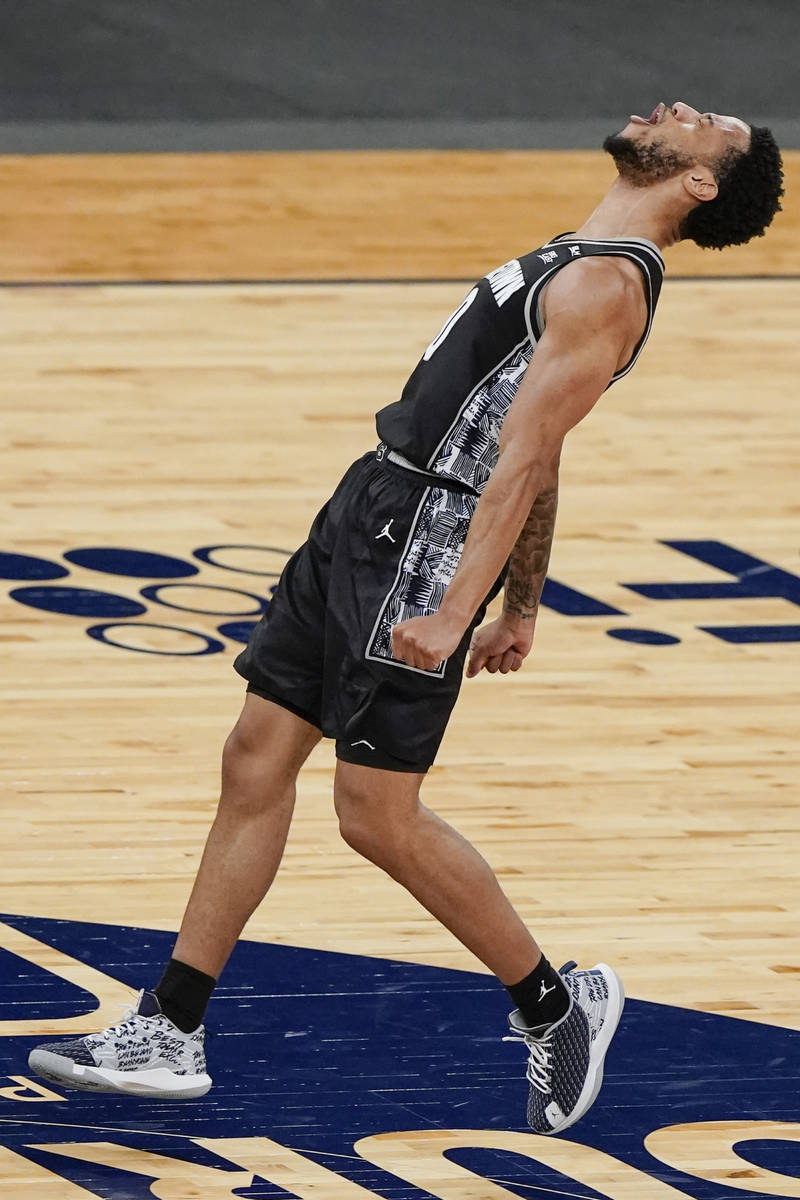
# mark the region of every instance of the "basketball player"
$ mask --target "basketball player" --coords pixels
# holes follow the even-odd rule
[[[631,371],[648,337],[663,278],[661,249],[685,238],[716,249],[761,235],[780,206],[782,160],[771,133],[737,119],[661,102],[648,119],[637,116],[604,144],[619,170],[613,185],[581,227],[497,268],[473,287],[425,351],[400,397],[376,416],[380,445],[351,466],[286,568],[267,612],[234,667],[249,682],[243,711],[224,748],[221,800],[174,952],[162,978],[123,1023],[89,1037],[42,1046],[30,1055],[31,1069],[61,1085],[150,1096],[195,1097],[208,1091],[202,1020],[208,999],[243,926],[270,887],[282,856],[293,808],[297,773],[322,735],[336,739],[335,805],[345,841],[403,885],[504,983],[514,1004],[510,1031],[529,1049],[527,1118],[532,1129],[545,1135],[568,1128],[589,1108],[599,1091],[605,1055],[622,1011],[623,987],[610,966],[554,970],[502,891],[489,866],[468,842],[420,802],[420,787],[434,758],[465,673],[517,671],[530,651],[555,522],[560,450],[566,433],[589,412],[608,386]],[[480,629],[487,603],[505,586],[502,614]]]

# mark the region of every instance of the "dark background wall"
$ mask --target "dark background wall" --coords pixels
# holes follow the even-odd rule
[[[800,145],[797,57],[800,46],[799,0],[673,0],[657,4],[644,0],[378,0],[26,0],[21,4],[6,3],[0,16],[0,151],[452,146],[473,147],[594,146],[633,111],[648,113],[658,100],[685,99],[699,107],[771,124],[785,146]]]

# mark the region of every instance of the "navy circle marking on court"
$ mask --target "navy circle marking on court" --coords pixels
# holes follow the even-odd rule
[[[195,563],[177,556],[123,547],[82,547],[64,552],[64,559],[80,569],[126,578],[154,579],[139,593],[153,604],[182,611],[233,618],[218,625],[214,632],[234,642],[246,642],[255,623],[241,618],[261,613],[269,602],[255,593],[204,582],[184,582],[200,573]],[[622,583],[618,585],[651,601],[708,601],[756,598],[800,607],[800,576],[715,539],[662,541],[665,546],[729,576],[704,582]],[[93,617],[119,624],[127,617],[135,619],[148,611],[136,599],[98,589],[43,582],[66,578],[71,572],[60,563],[38,556],[0,550],[0,578],[27,582],[30,586],[11,589],[10,598],[29,607],[63,615]],[[291,552],[277,547],[244,543],[226,543],[200,547],[191,552],[196,560],[215,570],[276,579]],[[800,642],[800,623],[765,621],[759,624],[718,625],[698,623],[695,629],[733,646]],[[548,576],[543,589],[542,605],[571,618],[627,617],[626,611]],[[248,598],[255,608],[246,612],[204,608],[163,598],[168,591],[178,587],[210,590]],[[605,630],[611,638],[637,647],[678,645],[682,639],[672,633],[648,628],[616,627]],[[107,645],[133,652],[171,654],[170,649],[153,649],[107,635],[107,629],[96,625],[85,632]],[[175,649],[175,655],[185,657],[214,653],[225,646],[209,633],[185,630],[202,647],[191,653]]]

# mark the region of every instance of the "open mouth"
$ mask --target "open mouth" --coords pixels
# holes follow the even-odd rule
[[[645,125],[656,125],[660,123],[666,111],[666,106],[664,102],[660,102],[653,111],[650,117],[645,118],[632,113],[630,122]]]

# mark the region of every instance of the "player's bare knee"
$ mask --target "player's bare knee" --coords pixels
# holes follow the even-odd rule
[[[379,831],[380,822],[376,820],[374,812],[375,804],[370,795],[337,778],[334,787],[334,804],[339,823],[340,834],[345,842],[353,849],[366,857],[371,857],[369,851]]]
[[[346,844],[364,858],[380,866],[385,866],[395,858],[395,840],[391,835],[391,831],[383,827],[382,823],[370,820],[368,815],[348,810],[339,816],[339,826],[341,835]]]
[[[224,744],[222,755],[222,767],[223,779],[237,776],[244,768],[249,768],[258,754],[258,748],[255,741],[246,729],[242,727],[241,723],[237,723],[230,732]]]
[[[374,861],[374,851],[378,844],[374,828],[368,823],[361,821],[356,815],[348,811],[339,815],[339,829],[342,838],[349,847],[370,861]]]
[[[389,864],[402,850],[402,845],[408,834],[408,826],[401,813],[394,810],[390,798],[373,791],[363,790],[337,782],[334,791],[334,801],[339,823],[340,833],[346,844],[368,860],[382,866]]]
[[[250,730],[238,723],[229,734],[223,747],[222,760],[222,797],[224,804],[232,802],[262,805],[277,801],[288,791],[292,791],[297,771],[287,767],[278,756],[270,753],[269,746],[255,738]]]

